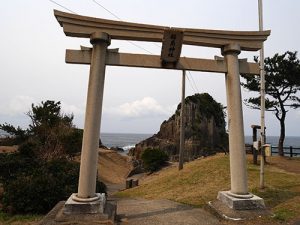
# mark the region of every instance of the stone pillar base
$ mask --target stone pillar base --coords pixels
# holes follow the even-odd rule
[[[106,199],[105,194],[96,193],[96,197],[92,198],[88,201],[90,199],[85,199],[79,200],[81,199],[77,197],[77,194],[73,193],[65,203],[63,210],[63,213],[67,215],[78,214],[89,214],[104,213],[104,210],[106,206]]]
[[[117,206],[115,201],[107,200],[104,207],[103,212],[93,213],[96,211],[101,211],[101,207],[98,209],[99,203],[93,204],[82,203],[79,205],[75,205],[70,201],[68,202],[72,204],[66,204],[66,202],[60,201],[37,225],[59,225],[74,224],[79,225],[96,224],[110,225],[117,224],[116,221]],[[64,213],[71,209],[74,210],[69,213]],[[77,213],[74,212],[77,211]]]
[[[219,191],[217,199],[219,200],[228,207],[235,210],[243,210],[260,209],[264,209],[265,207],[264,200],[261,198],[257,196],[252,194],[244,195],[240,195],[233,194],[229,191]]]

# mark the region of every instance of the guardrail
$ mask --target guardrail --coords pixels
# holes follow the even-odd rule
[[[286,146],[287,147],[283,147],[284,155],[285,156],[293,157],[296,156],[296,157],[300,156],[300,147]],[[278,146],[271,146],[271,155],[276,154],[278,154]],[[287,150],[289,151],[284,151]]]

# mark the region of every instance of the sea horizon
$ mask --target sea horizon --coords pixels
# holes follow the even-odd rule
[[[100,134],[100,138],[102,142],[102,144],[110,148],[113,147],[119,147],[125,149],[123,150],[127,150],[133,147],[138,143],[154,135],[154,133],[136,133],[114,132],[103,132],[101,133]],[[285,138],[284,146],[289,147],[287,146],[291,146],[299,148],[300,146],[300,136],[292,135],[287,135]],[[272,135],[268,136],[267,134],[266,139],[266,143],[271,144],[271,145],[276,147],[278,144],[279,136]],[[245,144],[252,144],[252,135],[245,135]],[[0,131],[0,137],[2,137],[8,135],[7,133],[1,130]],[[259,134],[257,138],[259,139]]]

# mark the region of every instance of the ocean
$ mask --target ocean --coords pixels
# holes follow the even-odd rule
[[[152,136],[154,134],[141,134],[119,133],[102,133],[101,136],[101,140],[103,144],[104,145],[108,147],[119,147],[125,149],[123,150],[127,150],[135,146],[135,144],[136,144],[145,139]],[[300,148],[300,137],[292,136],[288,136],[285,138],[285,142],[284,146],[288,146],[287,147],[291,146],[295,147]],[[275,136],[269,136],[265,139],[267,139],[266,143],[270,144],[273,146],[277,146],[278,144],[279,137]],[[250,144],[252,144],[252,136],[245,136],[245,143]]]
[[[103,144],[104,145],[110,148],[111,147],[118,147],[123,148],[126,152],[131,148],[141,141],[146,139],[152,136],[154,134],[143,134],[123,133],[102,133],[100,136],[101,140]],[[294,136],[286,136],[284,146],[288,147],[291,146],[298,148],[300,148],[300,137]],[[273,146],[277,146],[279,137],[275,136],[267,136],[266,139],[266,143],[268,143],[272,145]],[[245,136],[245,143],[250,144],[252,144],[252,136]],[[0,137],[7,135],[6,133],[1,130],[0,131]]]
[[[103,145],[109,147],[118,147],[122,148],[126,151],[130,150],[129,149],[134,147],[135,145],[136,144],[152,136],[154,134],[143,134],[123,133],[102,133],[100,134],[100,138],[101,140]]]
[[[300,148],[300,137],[294,136],[286,136],[285,139],[284,146],[288,147],[291,146],[295,147]],[[266,143],[271,144],[273,146],[278,146],[278,142],[279,138],[278,136],[267,136],[266,139]],[[245,136],[245,143],[248,144],[252,144],[252,136]]]
[[[133,148],[136,144],[145,139],[152,136],[154,134],[141,134],[119,133],[102,133],[101,136],[101,140],[103,144],[104,145],[108,147],[119,147],[124,149],[124,154],[127,154],[129,149]],[[288,156],[289,154],[289,146],[293,146],[295,148],[300,148],[300,137],[292,136],[286,136],[284,146],[288,148],[283,151],[285,151]],[[273,146],[272,151],[277,152],[277,148],[279,137],[275,136],[268,136],[266,139],[266,143],[270,144]],[[248,144],[252,144],[252,136],[245,136],[245,143]],[[300,150],[294,150],[295,153],[299,153],[300,155]],[[276,155],[276,153],[273,154]]]

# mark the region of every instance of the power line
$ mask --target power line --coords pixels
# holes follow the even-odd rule
[[[131,41],[126,41],[133,45],[153,55],[155,54],[153,53],[152,52],[148,50],[143,47],[139,46],[139,45]]]
[[[111,11],[105,7],[97,1],[95,0],[91,0],[100,7],[102,8],[110,14],[120,21],[124,21],[123,20]],[[136,47],[141,49],[151,54],[155,54],[150,51],[131,41],[128,41],[128,42]]]
[[[189,84],[193,90],[194,92],[198,92],[199,94],[199,91],[195,82],[192,76],[190,71],[188,71],[190,76],[191,76],[192,82],[191,81],[188,75],[188,73],[186,77],[188,78]],[[122,21],[122,19],[105,7],[101,4],[95,0],[91,0],[100,7],[104,9],[106,11],[112,15],[120,21]],[[53,0],[48,0],[51,2],[63,8],[68,11],[78,15],[77,13],[62,5]],[[141,49],[151,54],[153,54],[152,52],[146,49],[131,41],[128,41],[128,42],[136,47]],[[159,44],[153,43],[156,47],[160,48]],[[187,63],[189,67],[190,67],[187,60],[185,60]],[[186,58],[184,57],[183,57],[184,59]],[[193,85],[194,83],[194,87]],[[195,89],[196,87],[196,91]]]
[[[197,91],[198,94],[199,92],[199,90],[196,84],[190,71],[188,71],[192,80],[192,81],[194,84]]]
[[[92,1],[105,10],[119,20],[122,21],[122,19],[112,12],[105,7],[101,4],[95,0],[92,0]]]
[[[62,5],[53,0],[48,0],[51,2],[55,4],[68,11],[78,15],[77,13]]]
[[[102,5],[98,2],[94,0],[92,1],[102,8],[118,19],[118,20],[122,21],[121,18],[116,15]],[[48,0],[51,2],[72,13],[78,15],[77,13],[61,4],[60,4],[53,0]],[[152,52],[146,49],[131,41],[128,41],[128,42],[136,47],[141,49],[149,53],[149,54],[153,54]]]
[[[196,91],[193,87],[193,89],[196,93],[200,93],[195,81],[194,80],[190,71],[188,69],[189,76],[190,74],[191,80],[192,80],[194,85],[196,89]],[[187,64],[189,69],[190,68],[191,68],[188,61],[187,59],[186,61],[186,57],[183,57],[183,58]],[[187,76],[187,77],[190,82],[188,75]]]
[[[186,76],[189,82],[190,87],[192,88],[195,93],[196,93],[196,91],[193,86],[189,78],[188,74],[186,74]]]

